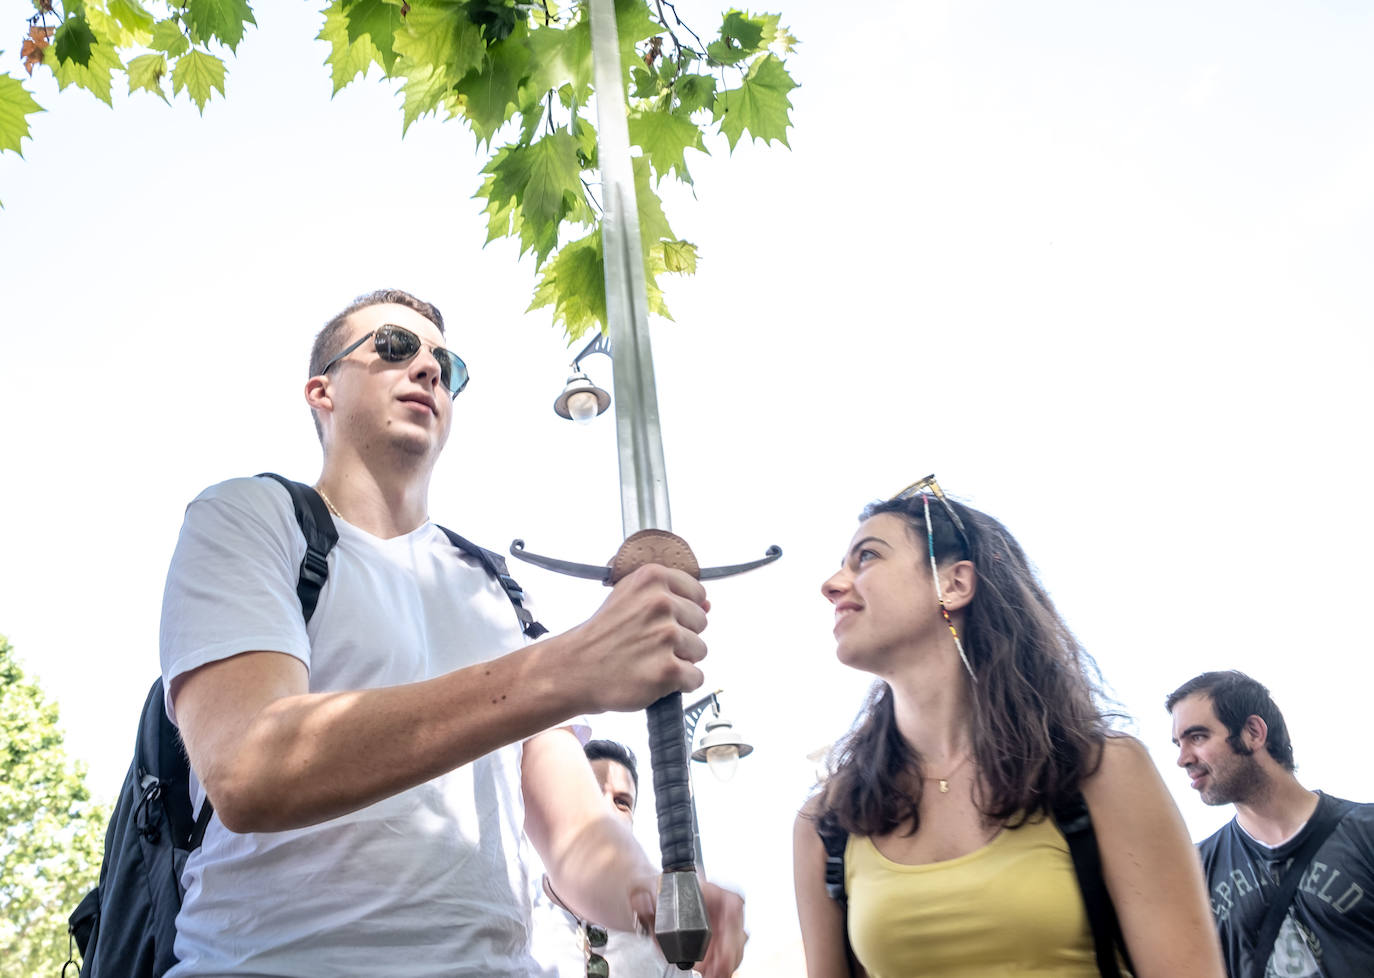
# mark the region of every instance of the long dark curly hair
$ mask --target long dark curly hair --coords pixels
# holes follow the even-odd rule
[[[974,797],[985,816],[1013,828],[1052,811],[1056,803],[1078,791],[1081,781],[1096,770],[1114,713],[1103,711],[1098,668],[1067,627],[1034,573],[1020,545],[998,521],[957,501],[947,501],[964,525],[961,534],[943,503],[931,498],[929,510],[937,564],[969,559],[977,571],[977,588],[965,611],[961,637],[976,682],[971,683],[973,755],[980,771],[981,787]],[[849,733],[833,748],[815,812],[824,827],[838,827],[855,834],[877,837],[908,823],[913,835],[919,826],[918,806],[922,789],[922,759],[902,737],[896,725],[892,689],[879,680]],[[922,552],[928,548],[924,501],[918,496],[870,504],[859,519],[890,512],[903,518]]]

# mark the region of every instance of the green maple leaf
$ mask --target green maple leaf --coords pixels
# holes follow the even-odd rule
[[[382,64],[380,53],[366,34],[355,41],[350,41],[348,33],[348,20],[342,10],[343,0],[336,0],[325,12],[325,21],[316,39],[330,43],[331,51],[325,62],[330,67],[333,87],[332,93],[336,94],[360,74],[365,76],[372,63]]]
[[[719,92],[714,107],[714,117],[727,137],[732,150],[746,129],[753,139],[762,139],[766,143],[774,139],[787,146],[786,130],[790,124],[789,113],[791,106],[787,93],[796,86],[780,60],[771,54],[753,61],[740,88]]]
[[[757,18],[763,29],[763,34],[759,45],[760,49],[776,47],[784,53],[790,53],[798,43],[796,37],[787,29],[780,26],[780,15],[774,14],[760,14]]]
[[[387,0],[344,0],[330,9],[341,6],[347,28],[347,40],[353,45],[366,37],[379,55],[378,63],[390,74],[397,59],[394,43],[395,32],[403,26],[402,7]]]
[[[443,68],[429,65],[412,65],[401,59],[397,65],[405,69],[405,81],[402,87],[403,103],[403,135],[411,124],[419,118],[445,107],[452,116],[455,97],[452,84]]]
[[[491,194],[496,177],[489,175],[484,179],[480,188],[473,198],[488,200],[484,211],[488,216],[488,233],[484,246],[499,237],[518,235],[521,220],[519,207],[514,198],[492,199]],[[502,147],[493,158],[493,162],[509,154],[510,147]]]
[[[113,106],[112,93],[112,73],[124,67],[114,48],[105,44],[91,45],[87,64],[81,64],[74,60],[64,61],[59,58],[45,59],[44,63],[50,66],[61,90],[73,85],[87,90],[107,104]]]
[[[675,238],[662,206],[661,200],[651,186],[651,173],[649,162],[642,157],[634,157],[632,163],[642,252],[647,264],[661,240]]]
[[[658,74],[649,70],[642,65],[633,65],[630,72],[631,84],[630,94],[632,98],[650,99],[658,96],[663,88]]]
[[[575,140],[567,131],[560,129],[527,146],[516,145],[502,148],[509,151],[497,155],[484,171],[492,176],[488,200],[500,205],[513,200],[520,206],[521,254],[532,249],[536,254],[536,264],[541,264],[557,244],[559,224],[570,215],[576,219],[586,212]]]
[[[406,60],[396,64],[396,72],[404,76],[424,66],[441,69],[447,79],[459,80],[470,71],[480,68],[486,56],[486,49],[479,27],[471,22],[460,0],[415,0],[405,18],[404,28],[397,30],[393,38],[394,51]]]
[[[225,93],[225,64],[220,58],[198,50],[191,50],[178,59],[171,75],[174,95],[184,90],[196,105],[201,114],[212,95],[213,90],[218,90],[222,97]]]
[[[167,101],[167,97],[161,83],[167,72],[167,61],[165,55],[157,52],[133,58],[127,67],[130,94],[137,90],[146,90]]]
[[[669,240],[663,240],[660,245],[665,271],[680,274],[695,274],[698,257],[696,246],[684,240],[673,241]]]
[[[558,91],[570,86],[572,104],[582,104],[590,96],[593,73],[590,28],[586,21],[580,21],[565,29],[547,26],[536,27],[527,38],[534,68],[528,85],[537,92]]]
[[[700,110],[713,108],[715,98],[715,77],[710,75],[684,74],[674,82],[674,92],[678,100],[678,111],[688,115]]]
[[[622,74],[629,72],[632,66],[644,63],[636,51],[637,43],[664,32],[662,25],[653,19],[644,0],[616,0],[615,8]]]
[[[631,112],[628,119],[629,137],[632,143],[641,147],[659,178],[675,171],[683,182],[692,183],[683,154],[689,148],[706,152],[700,129],[686,117],[666,112],[641,110]]]
[[[187,22],[193,38],[201,42],[214,38],[223,43],[233,52],[244,36],[246,24],[257,26],[247,0],[187,0],[185,9]]]
[[[11,151],[22,156],[21,139],[30,138],[28,116],[44,110],[32,97],[20,81],[7,74],[0,74],[0,152]]]
[[[544,269],[527,312],[552,305],[554,323],[561,326],[573,343],[591,329],[605,324],[607,317],[601,232],[598,228],[582,238],[564,245]]]
[[[455,90],[465,98],[463,109],[476,137],[488,145],[496,132],[519,108],[521,83],[527,75],[531,57],[529,49],[518,41],[518,39],[508,39],[489,48],[487,64],[480,70],[471,71],[455,86]]]
[[[170,57],[176,57],[189,50],[190,43],[181,26],[175,19],[169,19],[158,22],[154,27],[152,33],[152,39],[149,45],[155,50],[160,51]]]
[[[53,47],[57,60],[64,63],[73,63],[82,67],[89,67],[93,49],[97,44],[97,40],[89,24],[83,16],[69,15],[57,29],[54,36]]]
[[[101,43],[108,43],[115,47],[146,46],[150,39],[155,20],[154,16],[135,0],[108,0],[107,8],[89,7],[85,9],[85,16]]]
[[[555,325],[561,325],[572,344],[593,329],[604,329],[607,324],[603,243],[601,228],[597,227],[584,237],[564,245],[544,268],[528,311],[551,306]],[[665,270],[660,250],[655,248],[653,259],[645,264],[645,277],[648,311],[672,320],[657,282],[657,275]]]
[[[736,64],[761,50],[765,29],[764,21],[749,16],[737,10],[732,10],[724,18],[720,32],[720,39],[707,45],[707,54],[712,60],[725,65]]]
[[[513,0],[468,0],[467,8],[469,18],[480,27],[484,38],[489,47],[496,45],[505,40],[515,29],[518,15]]]

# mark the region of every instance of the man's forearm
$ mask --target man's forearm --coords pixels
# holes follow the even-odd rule
[[[203,667],[175,687],[177,714],[192,763],[226,827],[238,832],[275,831],[306,826],[353,811],[429,780],[481,756],[565,720],[578,711],[574,689],[553,679],[560,675],[560,636],[490,661],[414,684],[336,693],[304,693],[306,674],[298,660],[278,653],[249,653]]]

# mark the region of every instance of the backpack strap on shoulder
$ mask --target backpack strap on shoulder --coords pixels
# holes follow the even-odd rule
[[[1128,969],[1133,971],[1116,912],[1103,878],[1100,854],[1088,807],[1082,793],[1078,791],[1055,806],[1053,814],[1056,823],[1067,842],[1092,933],[1098,970],[1102,978],[1120,978],[1121,972],[1118,962],[1118,950]]]
[[[320,593],[328,576],[327,556],[338,540],[338,534],[327,506],[313,487],[288,479],[275,473],[265,472],[258,475],[273,479],[283,486],[290,494],[296,519],[306,542],[307,550],[300,567],[297,585],[297,592],[305,621],[309,622],[315,610]]]
[[[518,583],[510,576],[505,559],[502,555],[479,546],[446,527],[438,526],[455,547],[479,561],[487,573],[499,581],[511,602],[525,635],[533,640],[549,632],[547,628],[535,619],[532,614],[524,605],[526,595]]]
[[[1308,836],[1292,856],[1288,867],[1270,896],[1270,901],[1256,937],[1253,974],[1263,977],[1266,973],[1283,920],[1288,914],[1301,879],[1307,872],[1318,851],[1349,809],[1345,806],[1323,796],[1309,822],[1310,827]]]
[[[845,889],[844,866],[844,858],[848,835],[847,831],[830,820],[822,818],[816,821],[816,830],[821,840],[826,853],[825,880],[827,894],[843,908],[847,908],[847,895]]]

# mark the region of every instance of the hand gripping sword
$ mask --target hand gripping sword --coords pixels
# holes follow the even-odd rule
[[[782,551],[774,545],[757,561],[732,566],[701,569],[686,542],[671,533],[667,487],[654,375],[647,325],[647,295],[627,123],[627,103],[623,87],[614,0],[589,0],[603,196],[602,226],[607,313],[611,336],[624,543],[608,567],[577,564],[529,553],[520,539],[510,546],[513,555],[547,569],[612,584],[643,563],[662,563],[706,580],[743,572],[776,560]],[[691,795],[681,693],[671,693],[648,707],[648,723],[663,871],[657,897],[655,933],[666,959],[685,971],[704,958],[712,934],[696,870]]]

